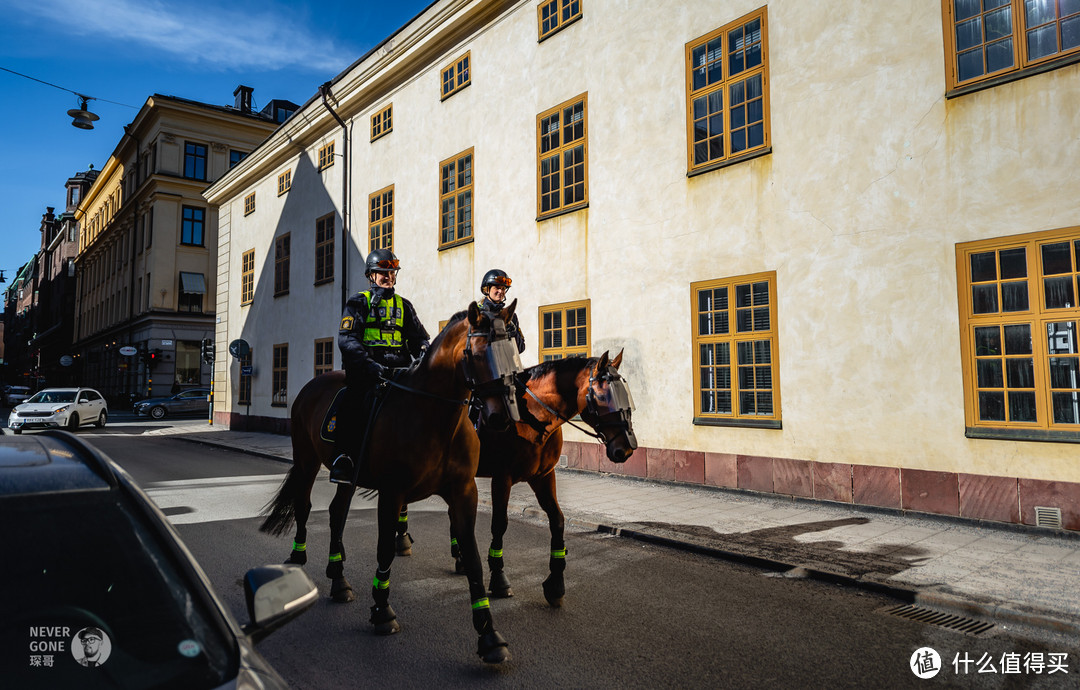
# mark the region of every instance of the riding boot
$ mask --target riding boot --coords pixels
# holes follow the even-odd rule
[[[347,384],[340,408],[337,413],[337,436],[335,444],[341,452],[332,463],[330,470],[330,482],[341,484],[355,484],[358,473],[358,463],[354,461],[353,455],[360,452],[359,446],[362,441],[363,427],[359,420],[364,392],[359,376],[347,373]]]

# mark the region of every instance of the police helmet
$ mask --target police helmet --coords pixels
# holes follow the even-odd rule
[[[398,259],[391,250],[384,248],[380,248],[372,251],[367,257],[366,264],[365,276],[369,276],[373,273],[378,272],[390,272],[400,270],[400,263]]]
[[[512,281],[505,271],[498,269],[491,269],[484,275],[481,286],[481,293],[487,294],[488,289],[493,286],[499,286],[508,289],[510,288]]]

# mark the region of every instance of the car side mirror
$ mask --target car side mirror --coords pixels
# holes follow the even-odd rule
[[[279,565],[270,565],[253,568],[246,573],[244,579],[245,596],[250,622],[241,629],[254,642],[258,642],[312,606],[318,598],[318,590],[308,575],[299,566]]]

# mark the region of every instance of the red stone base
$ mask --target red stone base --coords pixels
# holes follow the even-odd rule
[[[883,507],[997,522],[1035,525],[1037,507],[1060,508],[1063,529],[1080,531],[1080,483],[1050,481],[813,461],[667,449],[638,448],[626,463],[616,465],[607,460],[601,444],[566,441],[563,448],[568,467],[648,478],[817,499],[851,504]]]
[[[290,434],[290,420],[286,418],[262,416],[231,412],[214,412],[214,425],[221,424],[234,431],[252,431],[267,432],[279,434]]]

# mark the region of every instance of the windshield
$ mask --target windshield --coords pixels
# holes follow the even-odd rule
[[[154,688],[214,688],[224,683],[237,667],[236,644],[219,617],[149,523],[130,500],[110,490],[81,493],[40,494],[4,501],[5,526],[21,537],[19,558],[4,562],[4,581],[17,584],[17,595],[9,597],[0,626],[0,666],[15,672],[4,680],[5,687]],[[92,654],[99,662],[91,674],[83,663]]]
[[[40,391],[26,401],[29,403],[45,403],[49,404],[58,403],[70,403],[75,401],[75,391]]]

